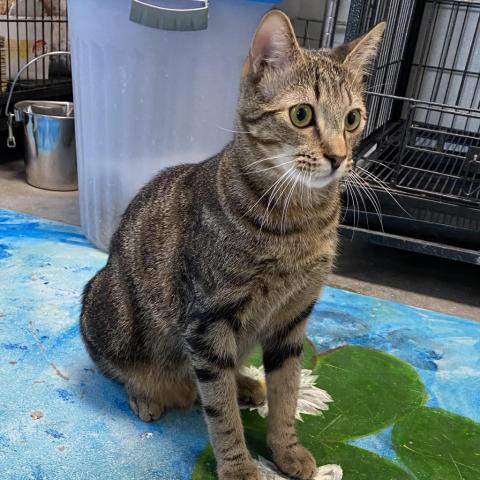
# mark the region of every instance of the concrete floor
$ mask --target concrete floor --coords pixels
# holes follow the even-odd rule
[[[80,218],[78,192],[56,192],[43,190],[35,188],[27,184],[25,178],[23,161],[11,161],[13,162],[0,163],[0,208],[8,209],[16,211],[35,215],[73,225],[80,225]]]
[[[330,279],[330,284],[340,288],[395,301],[480,321],[480,267],[473,265],[415,253],[380,246],[354,240],[344,240],[341,244],[336,268]]]
[[[480,267],[364,243],[354,239],[342,241],[337,266],[329,281],[335,287],[439,311],[480,321]],[[25,183],[22,162],[16,161],[0,164],[0,207],[31,214],[75,225],[80,225],[78,192],[63,193],[40,190]]]

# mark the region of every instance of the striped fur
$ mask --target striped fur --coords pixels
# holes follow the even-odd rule
[[[364,111],[361,78],[347,66],[353,53],[358,64],[362,43],[351,44],[340,51],[300,51],[287,18],[276,10],[265,16],[256,35],[243,73],[234,140],[219,154],[197,165],[185,165],[167,169],[145,186],[132,201],[112,239],[107,265],[85,287],[81,317],[81,331],[88,351],[103,373],[125,384],[133,411],[146,421],[157,419],[166,408],[190,408],[197,399],[201,400],[221,480],[254,480],[259,478],[245,443],[237,399],[261,405],[266,396],[263,385],[238,373],[241,364],[256,343],[262,344],[266,371],[269,408],[268,443],[275,461],[283,473],[306,480],[314,474],[315,460],[298,442],[294,423],[300,368],[299,362],[307,319],[332,266],[336,248],[339,211],[339,176],[332,171],[323,155],[343,151],[347,155],[341,174],[346,174],[351,164],[351,150],[360,137],[364,122],[353,135],[343,130],[343,116],[353,103]],[[290,106],[307,102],[315,108],[315,125],[300,131],[289,119]],[[271,186],[285,176],[285,157],[295,169],[295,186],[292,178],[276,190]]]

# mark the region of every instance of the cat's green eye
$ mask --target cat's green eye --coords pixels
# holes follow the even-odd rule
[[[357,129],[360,124],[361,120],[361,114],[359,109],[354,109],[347,113],[344,120],[345,128],[348,131],[353,131]]]
[[[305,128],[309,126],[312,122],[313,118],[313,110],[311,106],[307,104],[300,104],[293,106],[290,110],[290,118],[293,124],[294,125],[299,128]]]

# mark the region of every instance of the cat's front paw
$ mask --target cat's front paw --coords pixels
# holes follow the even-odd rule
[[[237,465],[231,465],[227,464],[219,469],[218,474],[219,480],[263,480],[256,466],[251,462],[246,462],[248,463]]]
[[[286,448],[278,448],[272,449],[273,459],[279,470],[288,476],[296,479],[305,480],[311,480],[316,472],[316,464],[315,460],[309,451],[301,445],[297,444]]]

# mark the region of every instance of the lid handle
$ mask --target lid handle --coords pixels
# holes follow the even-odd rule
[[[174,31],[195,31],[208,29],[208,6],[209,0],[191,0],[181,3],[186,3],[191,4],[190,8],[169,8],[164,6],[156,5],[140,0],[131,0],[130,20],[145,26],[160,29]]]

